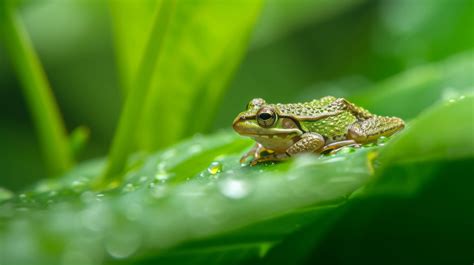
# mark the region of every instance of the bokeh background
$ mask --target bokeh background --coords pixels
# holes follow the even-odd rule
[[[412,68],[444,60],[474,47],[474,0],[346,0],[342,1],[320,0],[269,0],[264,3],[261,14],[253,31],[249,45],[241,64],[229,83],[211,125],[206,125],[202,133],[208,133],[229,127],[232,120],[251,98],[261,97],[270,102],[283,102],[302,101],[327,95],[346,96],[361,93],[378,82]],[[35,47],[43,64],[69,131],[83,125],[90,129],[90,138],[79,159],[84,160],[106,155],[118,120],[123,99],[114,49],[112,28],[109,10],[105,1],[72,0],[44,0],[40,1],[25,1],[20,10]],[[12,190],[18,190],[47,175],[32,122],[24,98],[7,53],[0,41],[0,167],[2,171],[0,185]],[[418,104],[407,99],[407,105]]]

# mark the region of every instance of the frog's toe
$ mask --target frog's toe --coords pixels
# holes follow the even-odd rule
[[[240,162],[241,164],[245,163],[248,159],[249,157],[253,159],[254,160],[258,159],[260,158],[260,154],[254,150],[252,150],[250,151],[245,154],[240,158]]]
[[[362,146],[362,145],[358,143],[353,143],[355,144],[351,144],[339,147],[334,149],[329,152],[330,155],[336,154],[337,153],[343,149],[344,148],[348,147],[357,148],[361,148]]]
[[[267,156],[256,158],[255,159],[251,161],[250,166],[254,166],[260,163],[269,162],[274,162],[287,160],[290,156],[289,156],[285,153],[273,153]]]
[[[239,161],[241,164],[245,163],[250,156],[249,154],[246,154],[242,156]]]

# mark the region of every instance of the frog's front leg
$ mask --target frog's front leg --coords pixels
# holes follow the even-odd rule
[[[273,153],[263,156],[261,156],[253,160],[250,165],[255,165],[259,163],[273,161],[280,161],[285,160],[294,155],[302,153],[309,153],[316,152],[324,146],[325,142],[324,138],[320,134],[314,133],[304,133],[299,140],[292,145],[283,153]]]
[[[404,122],[400,118],[394,117],[374,116],[365,120],[357,122],[351,125],[348,131],[348,138],[353,140],[359,143],[365,143],[372,142],[376,140],[382,136],[389,136],[399,131],[404,128]]]
[[[247,159],[247,158],[252,157],[253,159],[254,160],[259,159],[261,156],[261,151],[262,153],[265,149],[260,143],[256,143],[248,152],[241,157],[240,162],[240,163],[244,163]]]

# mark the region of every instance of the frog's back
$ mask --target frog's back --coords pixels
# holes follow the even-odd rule
[[[345,108],[336,102],[337,98],[331,96],[327,96],[318,100],[303,103],[287,104],[277,104],[275,105],[282,115],[292,116],[298,120],[303,130],[320,134],[329,142],[337,141],[346,139],[348,127],[359,119],[358,117],[349,111],[344,111]],[[324,117],[324,114],[337,112],[335,111],[340,111],[340,113]]]
[[[331,96],[327,96],[320,99],[316,99],[309,102],[300,103],[280,104],[273,104],[279,110],[280,114],[294,117],[299,118],[316,117],[323,113],[331,112],[332,111],[331,107],[331,103],[336,102],[336,98]]]

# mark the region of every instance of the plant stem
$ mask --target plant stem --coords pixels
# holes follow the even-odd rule
[[[40,144],[49,173],[53,176],[63,173],[72,166],[73,162],[72,156],[69,147],[65,128],[51,89],[44,71],[21,19],[14,9],[9,4],[9,0],[0,4],[0,29],[2,32],[5,47],[8,52],[17,75],[22,86],[24,95],[38,135]]]
[[[166,33],[175,5],[175,0],[166,0],[162,1],[155,16],[151,33],[141,60],[140,66],[135,78],[134,87],[128,91],[124,107],[121,114],[118,126],[109,155],[109,159],[107,167],[97,183],[97,188],[102,189],[118,185],[122,180],[123,176],[123,172],[129,155],[131,151],[141,114],[143,105],[150,87],[151,82],[164,40]]]

